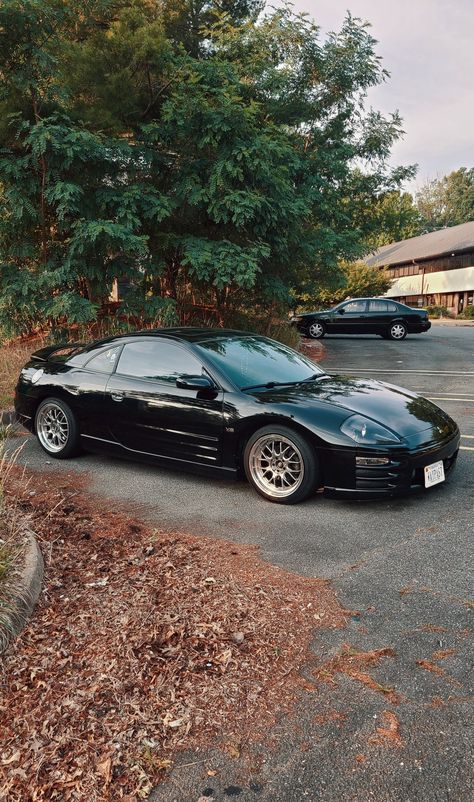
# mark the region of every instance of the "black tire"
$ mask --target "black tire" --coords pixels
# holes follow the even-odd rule
[[[320,339],[324,336],[326,332],[326,328],[323,322],[318,320],[314,320],[308,325],[307,330],[307,336],[312,339]]]
[[[75,416],[68,404],[61,399],[55,398],[46,398],[39,404],[35,417],[35,432],[42,449],[51,457],[58,459],[65,459],[75,456],[80,450],[80,437],[79,430]]]
[[[398,341],[403,339],[407,336],[408,330],[406,324],[402,321],[395,321],[390,324],[388,332],[388,338],[392,340]]]
[[[291,429],[280,425],[262,427],[252,435],[246,445],[243,457],[245,473],[249,482],[259,494],[269,501],[282,504],[296,504],[308,498],[320,484],[320,473],[317,455],[311,445],[303,436]]]

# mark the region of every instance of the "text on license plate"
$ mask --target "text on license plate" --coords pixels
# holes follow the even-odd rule
[[[427,488],[444,481],[445,477],[443,461],[441,460],[424,467],[424,473],[425,487]]]

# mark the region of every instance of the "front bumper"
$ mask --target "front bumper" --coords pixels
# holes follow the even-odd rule
[[[326,452],[329,459],[325,476],[324,495],[337,497],[373,499],[398,496],[425,490],[424,481],[424,467],[442,459],[446,478],[450,474],[455,465],[459,449],[460,435],[458,430],[454,435],[440,443],[430,443],[409,449],[395,449],[391,451],[379,452],[364,450],[338,450],[330,453]],[[368,466],[356,465],[356,456],[371,457],[385,457],[389,459],[388,464]]]

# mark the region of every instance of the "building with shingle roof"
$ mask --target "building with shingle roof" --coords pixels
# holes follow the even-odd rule
[[[474,303],[474,220],[460,225],[442,229],[381,247],[366,259],[367,265],[386,269],[393,282],[386,295],[409,305],[414,306],[443,305],[456,315],[469,304]]]

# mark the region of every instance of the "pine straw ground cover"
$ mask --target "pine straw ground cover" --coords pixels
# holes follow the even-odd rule
[[[315,627],[342,627],[346,617],[326,582],[298,577],[260,561],[256,548],[155,530],[89,497],[76,478],[26,476],[18,471],[15,477],[10,476],[9,492],[15,495],[39,537],[46,565],[45,589],[30,624],[8,654],[4,664],[0,713],[0,798],[13,802],[131,800],[145,798],[171,765],[176,750],[211,743],[239,751],[246,739],[259,738],[285,706],[289,708],[298,695],[299,672]]]

